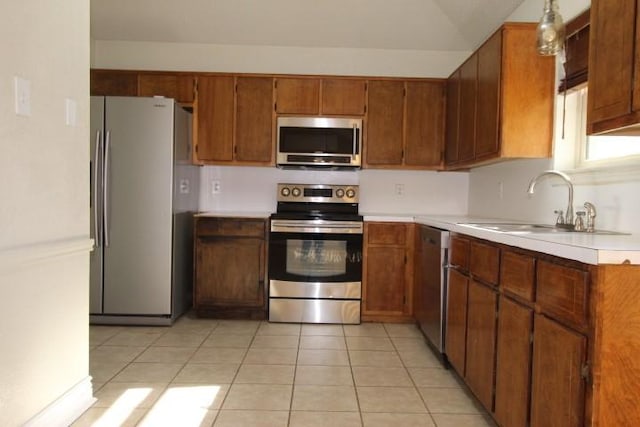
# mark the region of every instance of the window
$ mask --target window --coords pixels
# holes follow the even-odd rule
[[[640,162],[640,136],[604,135],[590,136],[586,135],[587,103],[587,88],[585,84],[565,94],[558,94],[556,108],[556,132],[554,148],[554,159],[556,167],[563,169],[600,169],[617,166],[636,165]]]

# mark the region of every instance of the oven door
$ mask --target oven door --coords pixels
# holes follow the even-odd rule
[[[353,221],[304,221],[272,220],[269,247],[269,263],[270,297],[309,298],[343,298],[360,299],[362,271],[362,222]]]

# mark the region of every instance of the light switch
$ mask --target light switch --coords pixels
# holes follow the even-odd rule
[[[66,98],[65,101],[65,124],[68,126],[76,126],[77,116],[77,104],[74,99]]]
[[[14,84],[15,106],[15,111],[17,115],[27,116],[31,116],[30,93],[30,81],[26,79],[19,77],[14,77]]]

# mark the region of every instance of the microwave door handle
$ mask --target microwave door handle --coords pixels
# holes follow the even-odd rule
[[[355,156],[357,153],[357,148],[358,150],[357,143],[357,124],[354,123],[353,126],[353,155]]]

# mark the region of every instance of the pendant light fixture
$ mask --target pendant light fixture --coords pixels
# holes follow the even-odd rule
[[[551,56],[558,54],[563,50],[565,35],[565,27],[561,16],[558,10],[558,5],[556,0],[545,0],[544,10],[543,15],[537,27],[537,50],[540,55]]]

